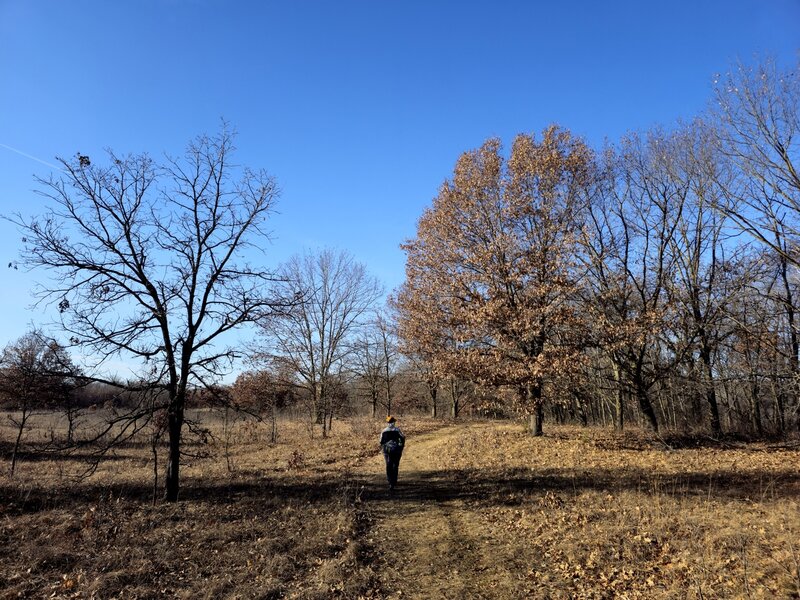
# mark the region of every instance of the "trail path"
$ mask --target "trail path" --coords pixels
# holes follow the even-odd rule
[[[399,484],[395,492],[388,493],[383,457],[379,455],[366,461],[360,473],[368,483],[364,499],[373,523],[371,530],[366,533],[367,541],[377,552],[376,565],[389,598],[461,599],[466,598],[513,598],[519,565],[515,565],[512,557],[502,557],[509,551],[479,517],[484,499],[474,492],[468,482],[461,481],[462,473],[445,469],[431,469],[433,458],[441,459],[459,451],[459,441],[463,432],[462,426],[453,426],[418,436],[410,437],[401,462]],[[472,424],[468,428],[497,427],[489,424]]]

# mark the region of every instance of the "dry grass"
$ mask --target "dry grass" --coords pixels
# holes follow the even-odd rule
[[[456,586],[464,596],[514,598],[800,598],[797,557],[800,544],[798,449],[776,449],[756,444],[745,447],[665,451],[662,446],[635,435],[616,437],[608,431],[553,427],[545,438],[533,439],[516,426],[470,426],[450,440],[439,438],[444,447],[458,446],[461,452],[447,452],[432,445],[427,454],[423,485],[410,493],[428,500],[397,519],[396,529],[412,518],[414,528],[426,528],[426,515],[438,511],[435,533],[456,558],[448,567],[461,573],[439,597],[457,597],[446,590]],[[472,583],[463,586],[464,573],[471,573]]]
[[[798,448],[758,444],[671,450],[641,434],[552,426],[543,438],[531,438],[515,424],[481,422],[458,426],[411,418],[402,423],[410,441],[401,466],[401,488],[391,497],[384,490],[376,441],[381,424],[364,418],[335,423],[331,439],[312,438],[303,422],[281,422],[279,443],[267,444],[268,429],[243,422],[233,424],[228,457],[219,421],[203,416],[215,435],[207,457],[188,460],[184,469],[182,503],[151,506],[152,464],[147,444],[125,446],[90,479],[76,482],[69,476],[80,468],[75,459],[23,460],[14,480],[0,479],[0,597],[200,598],[800,598],[800,481]],[[9,430],[0,430],[1,440],[9,441]]]
[[[366,549],[361,541],[368,522],[360,501],[364,483],[356,482],[351,470],[374,453],[381,424],[364,419],[334,423],[333,436],[328,440],[312,437],[304,422],[280,422],[278,444],[269,444],[269,427],[244,420],[231,425],[229,453],[218,414],[194,415],[215,433],[209,445],[188,448],[209,456],[184,461],[182,503],[152,506],[152,456],[145,438],[117,450],[90,479],[75,479],[86,467],[79,454],[68,457],[26,455],[13,480],[0,479],[0,598],[32,597],[95,598],[284,598],[381,597]],[[54,417],[40,418],[28,438],[46,441]],[[11,432],[0,430],[7,447]]]

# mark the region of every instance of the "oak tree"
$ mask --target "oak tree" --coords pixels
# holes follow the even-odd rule
[[[405,283],[397,295],[400,335],[406,346],[425,349],[441,374],[485,385],[514,386],[524,409],[535,415],[534,434],[542,433],[543,404],[542,391],[546,377],[571,368],[578,353],[581,324],[574,298],[576,282],[576,235],[592,177],[592,154],[586,145],[567,131],[554,126],[546,129],[538,140],[532,135],[518,135],[506,161],[499,140],[489,139],[481,148],[463,154],[456,165],[452,180],[446,181],[418,224],[417,236],[402,246],[407,255]]]

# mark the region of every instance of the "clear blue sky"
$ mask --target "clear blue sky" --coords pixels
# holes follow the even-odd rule
[[[268,254],[273,266],[295,252],[324,245],[349,249],[390,289],[402,283],[404,258],[397,245],[415,233],[416,222],[461,153],[496,135],[508,143],[516,133],[536,131],[555,121],[595,144],[660,123],[667,127],[702,110],[710,98],[712,77],[738,58],[748,61],[756,54],[772,54],[786,66],[795,60],[800,46],[800,0],[648,1],[511,1],[363,0],[296,1],[148,0],[121,2],[103,0],[0,0],[0,212],[41,213],[44,200],[33,193],[33,175],[47,176],[49,167],[4,146],[46,162],[79,151],[95,158],[108,146],[119,152],[178,153],[193,135],[217,130],[221,116],[238,128],[239,163],[269,169],[284,190],[273,225],[276,240]],[[0,222],[0,256],[3,269],[0,302],[0,346],[22,334],[31,322],[45,323],[47,315],[29,310],[31,283],[47,273],[29,274],[4,268],[18,254],[19,234],[5,221]]]

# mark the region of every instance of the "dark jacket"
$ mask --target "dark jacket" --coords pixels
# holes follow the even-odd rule
[[[389,424],[381,433],[380,445],[384,453],[395,452],[402,452],[405,442],[405,436],[399,428],[393,424]]]

